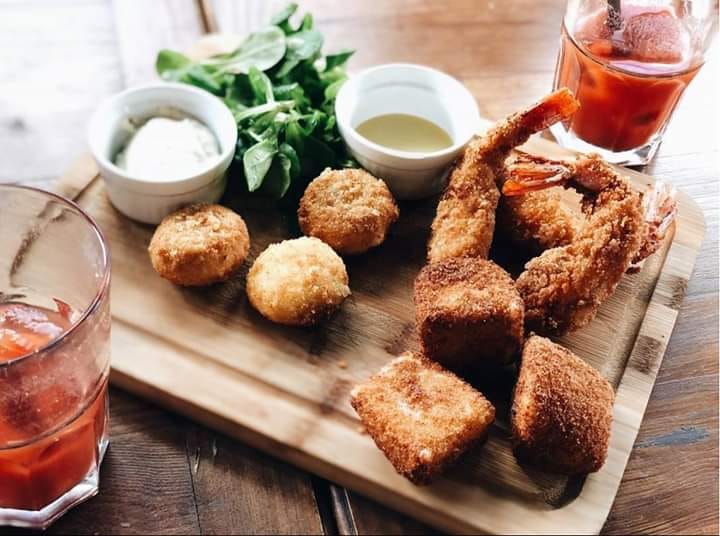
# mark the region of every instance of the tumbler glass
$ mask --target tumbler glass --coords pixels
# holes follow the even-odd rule
[[[0,524],[43,529],[73,506],[97,493],[100,465],[108,443],[108,406],[107,391],[110,351],[110,323],[109,300],[110,260],[108,248],[98,226],[77,205],[59,196],[36,189],[0,184],[0,360]]]
[[[610,162],[629,165],[644,164],[651,160],[659,146],[674,109],[686,88],[702,66],[718,25],[718,0],[569,0],[562,25],[560,50],[556,68],[554,88],[567,87],[574,93],[582,106],[573,117],[552,127],[552,132],[563,146],[586,152],[597,152]]]

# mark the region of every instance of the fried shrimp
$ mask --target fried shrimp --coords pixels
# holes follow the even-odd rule
[[[423,357],[408,352],[393,360],[366,382],[355,387],[351,394],[351,402],[367,431],[398,472],[416,484],[427,484],[435,476],[451,464],[466,450],[484,439],[495,417],[495,408],[480,393],[458,377]]]
[[[518,458],[536,464],[542,469],[567,474],[582,474],[599,470],[604,463],[608,453],[614,398],[614,392],[609,382],[591,366],[565,348],[545,338],[531,335],[525,343],[519,375],[515,390],[511,414],[514,451]]]
[[[348,276],[343,261],[328,245],[316,238],[301,237],[271,245],[257,257],[247,276],[247,294],[252,305],[265,317],[280,324],[303,326],[315,324],[331,315],[350,293]]]
[[[509,196],[526,193],[556,185],[577,188],[583,195],[583,210],[586,215],[586,220],[572,241],[566,245],[550,249],[528,262],[515,283],[525,303],[525,329],[544,334],[560,335],[581,328],[594,318],[600,305],[614,292],[623,275],[633,263],[639,262],[657,249],[675,215],[674,191],[657,181],[654,191],[643,200],[643,195],[633,189],[627,180],[595,154],[567,162],[535,158],[530,162],[521,162],[509,167],[508,178],[503,187],[503,194]]]
[[[399,217],[399,212],[394,199],[385,183],[363,170],[357,169],[332,170],[328,168],[318,177],[309,184],[300,202],[298,213],[299,224],[304,234],[321,239],[341,254],[360,254],[380,244],[384,241],[389,228]]]
[[[498,229],[502,231],[507,238],[534,254],[538,254],[547,249],[565,245],[572,242],[581,223],[573,212],[562,204],[560,193],[555,189],[531,192],[524,195],[512,196],[501,196],[497,212]],[[513,163],[523,162],[534,162],[536,158],[523,152]]]
[[[448,259],[427,265],[422,269],[415,281],[414,298],[416,306],[416,321],[423,350],[426,356],[455,371],[464,371],[477,368],[487,363],[505,364],[515,359],[521,348],[523,337],[523,302],[509,274],[494,262],[476,257],[470,258]]]
[[[189,286],[201,286],[226,280],[245,262],[249,249],[249,236],[245,221],[237,214],[224,206],[205,204],[195,204],[181,209],[166,216],[157,228],[152,238],[148,249],[152,265],[159,275],[178,285]]]
[[[472,141],[451,171],[448,185],[440,200],[432,227],[432,233],[428,248],[428,258],[431,263],[454,257],[475,256],[487,258],[495,227],[495,216],[500,196],[498,185],[501,181],[505,160],[513,149],[528,140],[530,136],[571,115],[577,110],[579,104],[568,89],[561,89],[549,95],[538,103],[524,111],[512,115],[500,122],[485,135]]]

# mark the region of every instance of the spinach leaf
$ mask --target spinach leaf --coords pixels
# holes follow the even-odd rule
[[[199,87],[217,95],[222,93],[223,89],[221,84],[215,77],[214,73],[201,65],[191,65],[186,71],[183,76],[179,81],[186,82]]]
[[[285,195],[289,188],[291,183],[291,160],[285,155],[280,152],[273,160],[269,170],[262,185],[261,192],[276,198],[281,198]]]
[[[296,119],[287,123],[285,130],[285,139],[288,144],[292,146],[298,155],[302,155],[304,152],[304,143],[305,135]]]
[[[251,66],[248,73],[249,81],[254,94],[258,102],[263,103],[269,103],[275,100],[271,81],[266,74],[259,70],[255,67]]]
[[[284,32],[276,26],[270,26],[251,34],[235,51],[228,55],[211,58],[203,61],[203,65],[213,65],[223,72],[236,74],[241,73],[247,74],[252,66],[261,71],[266,71],[282,60],[286,52],[286,38]]]
[[[334,100],[341,86],[345,83],[346,79],[341,79],[333,82],[324,89],[324,96],[327,103]]]
[[[250,192],[256,191],[262,185],[263,181],[269,170],[274,157],[277,153],[277,139],[265,139],[249,148],[245,153],[243,157],[243,168],[248,188]]]
[[[325,59],[325,69],[326,71],[334,69],[336,67],[340,67],[344,66],[349,59],[355,52],[354,50],[347,50],[332,54],[328,54]]]
[[[313,27],[313,18],[312,14],[308,13],[306,13],[303,18],[300,28],[300,30],[311,30]]]
[[[165,79],[170,79],[175,76],[174,71],[183,70],[187,68],[192,62],[188,57],[180,53],[171,50],[163,49],[158,54],[155,65],[158,74]]]
[[[296,178],[300,175],[301,171],[301,166],[299,157],[296,151],[290,144],[286,143],[282,143],[279,147],[279,153],[288,159],[290,163],[290,176],[292,179]]]
[[[291,58],[301,60],[312,58],[320,51],[323,43],[323,36],[318,31],[310,29],[304,29],[287,37],[287,59]]]
[[[285,76],[304,60],[314,58],[320,51],[322,46],[323,40],[322,34],[314,30],[309,29],[297,32],[292,34],[287,37],[287,51],[285,59],[277,73],[277,77],[281,78]]]
[[[289,21],[290,17],[295,13],[298,8],[297,3],[291,3],[274,15],[271,19],[271,24],[277,26],[281,26]]]

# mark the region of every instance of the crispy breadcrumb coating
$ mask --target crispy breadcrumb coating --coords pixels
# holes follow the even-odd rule
[[[439,202],[436,215],[432,223],[432,232],[428,248],[428,262],[439,262],[446,259],[465,256],[477,256],[487,258],[493,236],[495,225],[495,215],[500,195],[496,182],[496,171],[486,161],[480,140],[473,140],[458,160],[450,175],[448,185]]]
[[[185,207],[166,216],[158,226],[150,242],[148,249],[152,265],[159,275],[178,285],[191,286],[200,286],[227,280],[245,262],[249,249],[249,236],[245,221],[237,214],[224,206],[201,203]]]
[[[356,386],[352,392],[351,402],[367,431],[398,472],[416,484],[427,484],[469,448],[485,438],[495,416],[495,408],[479,392],[450,372],[443,370],[439,365],[417,355],[407,352],[389,363],[365,383]]]
[[[523,337],[524,304],[510,275],[494,262],[476,257],[452,259],[426,265],[417,276],[415,283],[414,297],[416,308],[416,321],[424,354],[448,368],[457,371],[475,368],[488,363],[509,363],[520,353]]]
[[[532,334],[525,343],[512,409],[512,426],[515,452],[519,459],[535,463],[540,469],[567,474],[582,474],[599,470],[604,463],[608,452],[614,400],[614,392],[609,382],[597,371],[567,349],[544,338]]]
[[[270,320],[281,324],[306,326],[314,324],[330,316],[350,294],[349,281],[345,266],[341,258],[326,244],[317,238],[302,237],[270,245],[257,257],[247,276],[247,294],[252,305],[264,316]]]
[[[384,241],[389,228],[399,218],[399,211],[391,192],[383,181],[360,169],[332,170],[328,168],[318,177],[309,184],[300,202],[298,213],[299,224],[304,234],[321,239],[341,254],[359,254],[379,245]]]
[[[524,195],[510,197],[502,196],[499,204],[497,217],[499,230],[510,240],[531,252],[536,254],[548,249],[568,244],[574,240],[576,229],[581,225],[574,213],[562,204],[560,194],[556,189],[544,191],[532,192]]]

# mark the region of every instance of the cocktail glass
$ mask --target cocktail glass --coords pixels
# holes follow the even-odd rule
[[[552,127],[552,132],[563,146],[586,152],[596,152],[612,163],[635,165],[648,163],[657,151],[672,114],[685,90],[702,66],[718,25],[718,0],[569,0],[562,26],[561,44],[556,70],[554,87],[568,87],[580,102],[581,108],[573,117]]]
[[[0,184],[0,371],[0,524],[43,529],[73,506],[97,493],[100,467],[108,442],[108,404],[107,391],[110,351],[110,323],[109,300],[110,262],[109,251],[101,232],[93,220],[71,201],[42,190]]]

